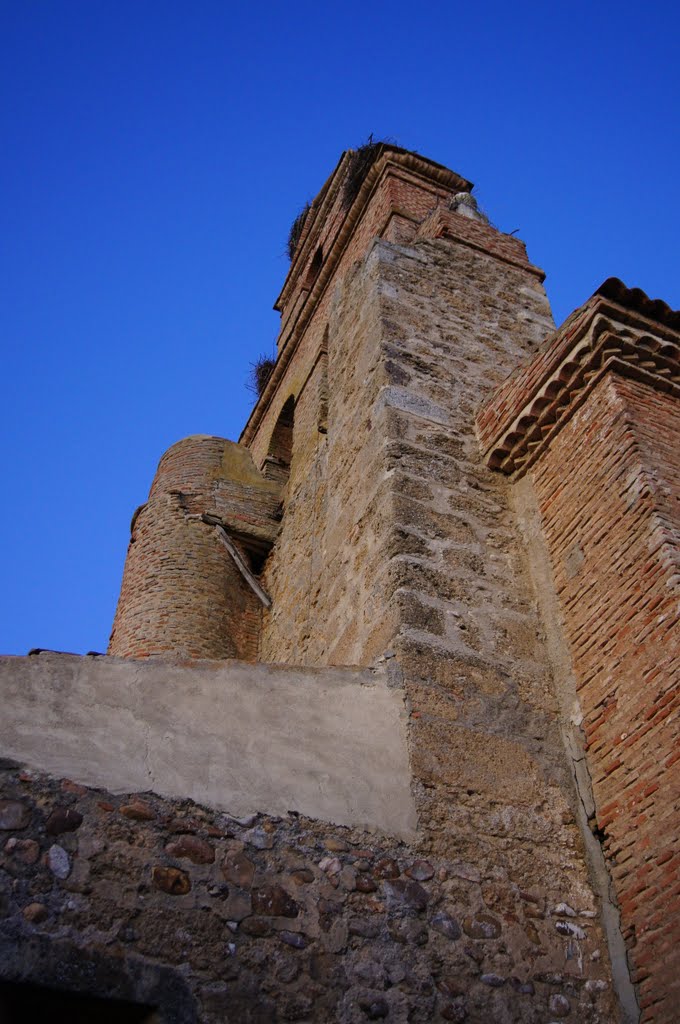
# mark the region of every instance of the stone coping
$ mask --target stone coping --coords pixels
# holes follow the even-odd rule
[[[152,791],[161,796],[187,799],[238,815],[256,812],[285,815],[290,811],[337,824],[354,825],[406,838],[414,835],[416,820],[406,739],[407,717],[402,688],[386,668],[302,668],[229,661],[180,662],[154,658],[143,660],[43,652],[34,657],[0,657],[0,689],[4,709],[0,721],[0,755],[91,787],[104,787],[114,792]]]

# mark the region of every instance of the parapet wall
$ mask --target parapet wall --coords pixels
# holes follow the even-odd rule
[[[26,982],[140,1002],[157,1010],[159,1024],[268,1024],[291,1020],[356,1024],[378,1019],[414,1024],[444,1021],[540,1024],[567,1015],[582,1024],[616,1021],[606,946],[592,893],[569,848],[554,851],[549,878],[537,873],[530,847],[550,847],[548,822],[516,851],[516,817],[501,805],[487,825],[496,835],[470,835],[470,845],[443,852],[429,844],[426,821],[416,833],[405,740],[404,698],[397,669],[365,670],[304,670],[215,662],[171,663],[45,654],[0,661],[6,711],[0,723],[0,982]]]
[[[319,670],[243,664],[235,661],[179,664],[45,654],[29,658],[0,658],[0,677],[6,710],[0,722],[0,748],[3,754],[41,770],[114,791],[151,790],[163,796],[200,801],[238,816],[255,811],[282,814],[292,811],[331,822],[373,827],[403,836],[413,834],[415,820],[406,747],[403,691],[389,684],[385,671],[342,669]]]

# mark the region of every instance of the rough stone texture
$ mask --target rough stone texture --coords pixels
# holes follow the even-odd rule
[[[147,792],[142,797],[155,811],[153,820],[132,820],[119,812],[139,797],[82,788],[76,796],[56,780],[17,767],[0,772],[1,791],[27,808],[32,823],[26,836],[46,853],[51,842],[45,825],[55,806],[67,804],[84,817],[80,829],[65,836],[73,869],[68,878],[54,877],[42,858],[29,866],[0,849],[0,975],[4,980],[37,982],[84,993],[122,997],[158,1008],[161,1024],[309,1021],[360,1024],[371,1018],[413,1024],[449,1020],[505,1024],[512,1021],[545,1022],[568,1003],[573,1020],[589,1024],[614,1020],[600,929],[587,907],[577,903],[574,914],[584,938],[561,937],[555,927],[559,920],[542,895],[526,892],[515,882],[481,871],[473,882],[474,866],[439,857],[430,861],[435,876],[419,883],[407,875],[421,859],[406,845],[388,837],[325,824],[293,814],[280,818],[257,817],[253,824],[272,838],[269,850],[249,843],[250,830],[232,817],[188,802],[172,802]],[[215,863],[189,864],[167,852],[174,828],[183,820],[192,835],[215,848]],[[360,869],[376,881],[375,891],[364,893],[352,884]],[[251,869],[233,879],[221,865],[247,862]],[[328,841],[343,847],[334,854],[342,870],[328,870]],[[393,863],[397,877],[384,879],[380,863]],[[494,910],[484,910],[491,886],[496,894]],[[475,921],[464,933],[456,921]]]
[[[549,329],[550,319],[545,294],[533,274],[460,243],[424,240],[410,249],[377,242],[338,297],[329,328],[329,414],[324,450],[289,498],[280,536],[265,573],[275,603],[264,624],[262,654],[274,661],[305,656],[308,660],[368,663],[390,647],[397,653],[411,705],[411,754],[421,818],[433,849],[451,851],[472,862],[485,857],[498,869],[548,879],[565,869],[587,887],[587,874],[570,804],[573,797],[561,753],[550,674],[507,498],[508,485],[484,468],[470,425],[477,403]],[[300,600],[298,590],[313,579],[315,588],[308,603]],[[318,515],[309,516],[309,495],[316,487]],[[295,549],[298,572],[286,571]],[[510,862],[504,851],[512,843]]]
[[[190,797],[236,813],[296,811],[339,823],[370,825],[401,835],[412,835],[416,823],[407,754],[404,695],[382,669],[297,669],[232,662],[195,662],[188,666],[152,661],[130,661],[105,657],[89,658],[44,653],[37,657],[0,659],[0,683],[6,708],[0,719],[0,744],[4,753],[56,774],[67,773],[78,782],[104,786],[117,791],[153,789],[162,795]],[[0,805],[6,828],[26,830],[27,809],[10,801]],[[52,810],[49,831],[60,821],[60,842],[78,822],[77,811],[61,807]],[[145,800],[124,803],[120,812],[130,820],[154,819],[154,810]]]
[[[328,352],[327,434],[317,432],[313,393],[299,400],[294,433],[293,462],[281,531],[263,574],[274,604],[264,616],[260,657],[266,660],[368,664],[385,653],[394,672],[402,672],[410,707],[410,749],[424,848],[431,854],[453,856],[504,879],[536,884],[551,905],[558,905],[557,880],[568,877],[582,905],[590,887],[582,842],[573,812],[574,793],[558,727],[558,707],[523,553],[509,505],[509,485],[484,467],[471,426],[478,403],[550,332],[552,321],[539,275],[518,250],[487,251],[491,229],[466,222],[460,238],[422,239],[407,247],[378,242],[336,288],[324,337]],[[495,908],[493,887],[487,888],[488,910]],[[282,396],[290,392],[285,374],[279,383]],[[320,305],[310,322],[309,332],[323,312]]]

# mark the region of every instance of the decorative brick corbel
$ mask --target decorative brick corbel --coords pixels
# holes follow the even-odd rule
[[[491,468],[520,476],[536,461],[555,435],[582,404],[600,379],[609,372],[637,379],[655,388],[680,397],[680,315],[659,300],[650,300],[640,289],[628,289],[617,279],[609,278],[587,302],[569,317],[540,354],[527,366],[520,369],[495,391],[477,415],[477,430],[485,460]]]

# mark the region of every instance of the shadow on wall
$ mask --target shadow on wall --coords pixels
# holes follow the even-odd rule
[[[273,431],[267,454],[263,463],[262,472],[266,479],[284,483],[288,480],[292,456],[295,401],[291,395],[284,404]]]

